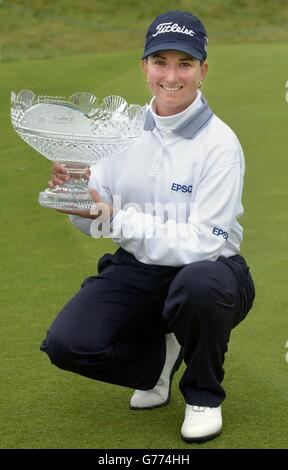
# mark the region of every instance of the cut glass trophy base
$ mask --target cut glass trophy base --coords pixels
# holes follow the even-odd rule
[[[86,165],[80,163],[70,162],[65,162],[66,173],[69,177],[69,179],[61,184],[56,186],[52,189],[47,189],[39,194],[39,201],[40,205],[47,208],[71,210],[90,210],[93,202],[88,192],[88,180],[84,177],[89,167]]]
[[[70,210],[90,210],[92,206],[93,202],[86,190],[76,192],[47,189],[39,194],[39,204],[43,207],[48,208]]]

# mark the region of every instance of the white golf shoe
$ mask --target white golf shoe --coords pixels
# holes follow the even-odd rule
[[[166,356],[165,363],[157,383],[151,390],[135,390],[130,402],[130,408],[134,410],[140,410],[151,409],[167,405],[170,401],[171,387],[173,376],[180,366],[182,358],[181,348],[173,332],[166,335]]]
[[[184,441],[189,442],[204,442],[214,438],[220,434],[222,429],[222,423],[221,406],[215,407],[213,408],[195,405],[186,404],[185,414],[185,418],[181,430],[181,436]]]

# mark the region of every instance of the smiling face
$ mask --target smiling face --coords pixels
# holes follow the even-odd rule
[[[209,65],[206,62],[201,65],[200,61],[184,53],[172,50],[167,51],[161,51],[151,55],[142,61],[143,69],[148,81],[149,87],[152,93],[155,97],[156,109],[157,114],[161,116],[167,116],[179,113],[185,110],[195,99],[197,95],[197,90],[199,86],[199,82],[203,80],[206,74]]]

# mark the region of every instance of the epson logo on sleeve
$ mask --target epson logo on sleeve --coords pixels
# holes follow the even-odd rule
[[[214,227],[212,233],[217,236],[221,236],[225,239],[227,240],[228,238],[228,233],[224,231],[220,228],[216,227]]]
[[[186,186],[188,185],[183,185],[176,183],[172,183],[171,190],[176,192],[180,191],[184,193],[192,193],[192,185]]]

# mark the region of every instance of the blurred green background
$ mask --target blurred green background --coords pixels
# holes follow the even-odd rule
[[[107,52],[142,48],[143,40],[147,27],[157,14],[172,9],[179,9],[191,11],[202,19],[208,31],[211,44],[244,43],[282,43],[288,40],[288,6],[286,0],[207,0],[203,1],[179,0],[157,0],[153,1],[141,0],[30,0],[18,0],[6,1],[2,0],[0,4],[1,22],[0,41],[3,60],[52,57],[75,54]]]
[[[244,200],[245,214],[242,220],[245,232],[242,252],[251,268],[256,284],[257,298],[251,314],[233,333],[225,364],[227,398],[223,406],[224,426],[222,436],[200,448],[287,448],[288,363],[284,361],[288,341],[287,298],[288,263],[287,248],[287,139],[288,105],[285,99],[288,88],[288,1],[254,0],[185,1],[103,0],[15,1],[0,1],[0,82],[1,268],[0,365],[1,371],[0,448],[173,448],[199,448],[183,443],[179,436],[185,406],[177,385],[180,374],[176,374],[171,404],[166,408],[145,412],[131,412],[128,407],[131,390],[93,381],[56,369],[38,349],[47,328],[64,303],[77,291],[83,278],[95,273],[98,258],[105,252],[116,250],[109,240],[93,240],[74,229],[66,217],[37,205],[38,193],[47,186],[51,164],[24,143],[10,127],[10,92],[28,88],[39,94],[68,96],[76,91],[90,91],[101,98],[108,94],[120,94],[132,102],[146,103],[150,98],[139,64],[146,29],[156,15],[171,8],[187,9],[202,18],[209,34],[209,72],[202,89],[214,112],[233,128],[243,145],[247,164]]]

